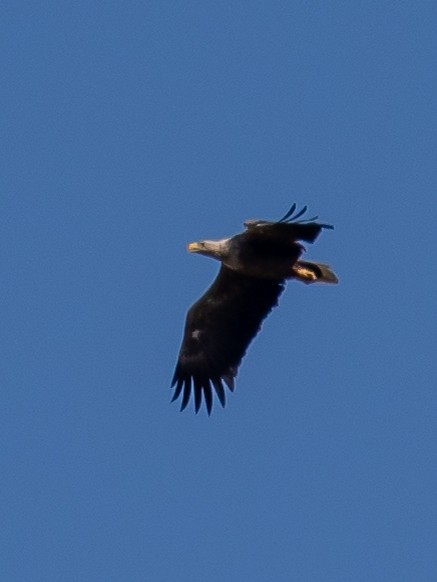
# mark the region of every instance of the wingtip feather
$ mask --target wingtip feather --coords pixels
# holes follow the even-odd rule
[[[179,379],[177,385],[175,389],[174,394],[171,400],[171,402],[173,402],[178,399],[181,393],[183,385],[183,380],[181,379]],[[171,385],[174,386],[174,383]]]
[[[187,406],[190,398],[191,392],[191,377],[189,377],[185,379],[183,396],[180,410],[183,411]]]
[[[226,404],[226,401],[225,390],[223,386],[222,382],[220,378],[213,380],[213,384],[215,389],[215,391],[222,406],[224,408]]]
[[[213,402],[212,392],[211,388],[210,381],[208,378],[203,385],[204,398],[208,415],[209,416],[211,415]]]

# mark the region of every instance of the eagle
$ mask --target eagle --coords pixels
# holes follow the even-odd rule
[[[244,221],[245,231],[223,240],[204,240],[188,244],[188,252],[201,254],[220,261],[221,265],[215,281],[199,300],[192,305],[187,314],[183,338],[172,382],[174,389],[172,402],[182,396],[181,411],[187,407],[192,393],[194,393],[194,409],[197,414],[203,399],[209,416],[212,410],[214,391],[223,408],[226,402],[225,385],[233,392],[238,369],[250,343],[260,330],[262,322],[276,305],[288,279],[295,279],[306,284],[319,283],[338,284],[338,278],[330,266],[324,263],[303,260],[299,259],[305,250],[302,242],[313,243],[323,229],[333,229],[332,225],[317,222],[317,216],[305,220],[301,219],[307,210],[306,206],[296,213],[296,203],[279,221],[252,219]]]

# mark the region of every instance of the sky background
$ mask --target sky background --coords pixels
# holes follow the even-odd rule
[[[437,200],[436,3],[424,1],[242,1],[14,2],[3,2],[0,28],[1,70],[1,231],[0,578],[5,581],[302,582],[434,582],[437,570],[436,241]],[[236,391],[224,410],[216,405],[211,417],[171,404],[169,386],[181,339],[186,311],[214,279],[218,263],[186,252],[187,241],[235,235],[246,218],[280,218],[294,201],[335,226],[308,249],[308,258],[332,263],[341,280],[339,286],[310,286],[291,282],[241,365]]]

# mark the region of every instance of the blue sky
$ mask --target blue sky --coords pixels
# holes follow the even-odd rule
[[[435,580],[437,516],[435,228],[436,218],[436,8],[433,2],[209,2],[6,2],[2,12],[0,42],[3,59],[0,105],[2,113],[1,230],[2,298],[0,439],[1,579],[11,581],[239,581],[358,582]],[[217,263],[185,252],[187,241],[228,236],[239,231],[245,218],[279,218],[294,201],[336,228],[323,234],[306,256],[333,264],[341,279],[340,286],[306,286],[292,282],[247,354],[226,410],[216,407],[211,417],[169,404],[171,380],[187,309],[215,278]]]

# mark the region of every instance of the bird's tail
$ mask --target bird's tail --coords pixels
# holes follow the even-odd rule
[[[329,265],[321,263],[306,261],[297,261],[293,267],[293,277],[307,284],[316,283],[320,282],[325,283],[337,284],[339,281],[337,276]]]

